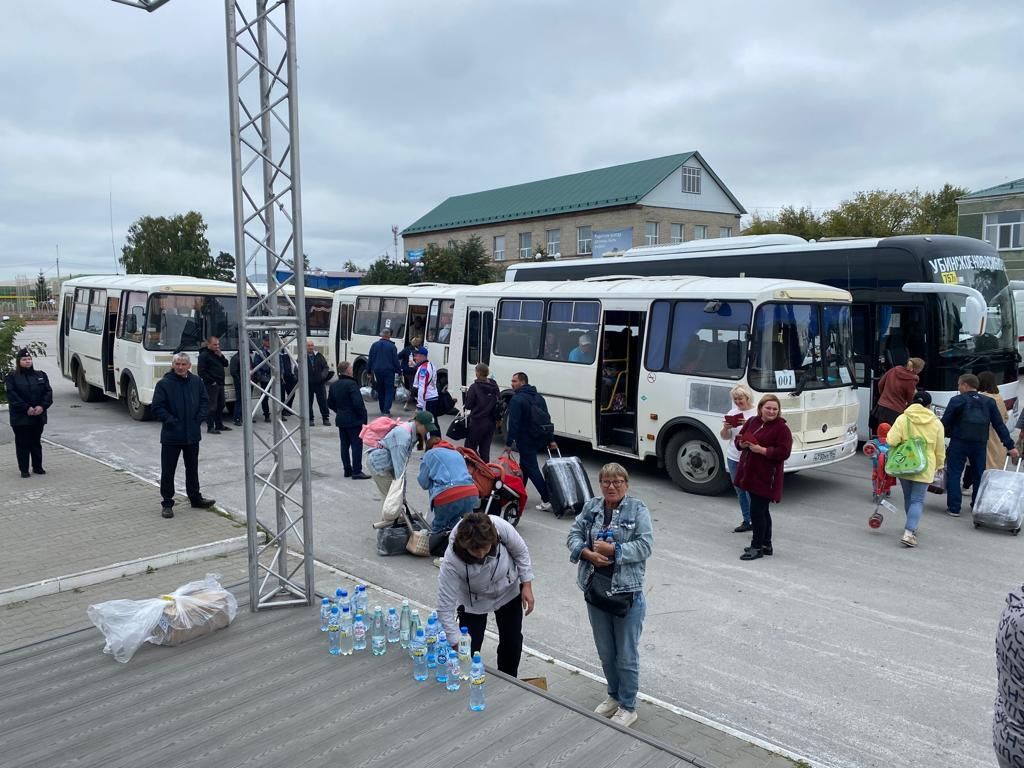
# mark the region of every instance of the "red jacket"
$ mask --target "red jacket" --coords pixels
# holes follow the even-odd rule
[[[919,376],[904,366],[890,368],[878,381],[879,398],[877,404],[882,407],[900,413],[904,411],[914,399]]]
[[[784,476],[783,469],[784,462],[790,455],[792,447],[792,434],[784,419],[780,417],[768,422],[762,422],[758,415],[745,422],[736,439],[736,445],[742,451],[736,476],[735,485],[742,489],[777,503],[781,502]],[[749,436],[755,438],[757,443],[768,450],[764,456],[742,447],[741,443]]]

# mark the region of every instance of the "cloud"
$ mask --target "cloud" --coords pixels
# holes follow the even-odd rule
[[[789,204],[829,207],[865,188],[935,188],[946,182],[979,188],[1024,175],[1016,134],[1024,109],[1015,95],[1023,11],[1015,5],[983,1],[964,8],[926,2],[715,4],[549,0],[360,4],[307,0],[297,5],[300,124],[305,249],[315,265],[337,269],[347,258],[366,263],[392,247],[391,225],[406,226],[448,196],[697,148],[748,209]],[[0,133],[0,277],[53,269],[57,243],[69,269],[109,271],[129,225],[138,217],[199,210],[207,220],[212,249],[233,251],[223,6],[203,0],[174,0],[152,15],[113,3],[36,0],[7,7],[0,37],[0,68],[9,74]]]

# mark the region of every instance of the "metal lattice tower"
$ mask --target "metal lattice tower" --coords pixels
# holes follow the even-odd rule
[[[313,597],[312,506],[310,477],[307,368],[304,361],[306,333],[297,103],[294,0],[225,0],[235,253],[239,313],[239,354],[244,362],[265,335],[270,337],[270,354],[256,370],[271,371],[268,383],[242,387],[244,460],[249,560],[250,609],[311,604]],[[295,342],[293,358],[298,370],[298,383],[292,407],[282,397],[280,350]],[[252,416],[261,411],[263,400],[269,402],[272,422],[270,432],[254,429]],[[114,0],[152,12],[169,0]],[[277,280],[278,269],[292,273],[286,281]],[[260,526],[270,532],[263,543]]]

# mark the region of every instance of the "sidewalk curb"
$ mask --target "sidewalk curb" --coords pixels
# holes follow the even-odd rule
[[[146,572],[151,568],[155,569],[204,559],[246,549],[248,544],[246,536],[240,536],[105,566],[76,573],[52,578],[0,590],[0,606],[64,592]]]

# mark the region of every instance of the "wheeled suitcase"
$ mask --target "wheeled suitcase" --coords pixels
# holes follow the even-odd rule
[[[1022,461],[1016,461],[1014,471],[1008,470],[1010,459],[1006,458],[1003,470],[985,470],[974,500],[973,509],[973,523],[976,528],[983,526],[1011,531],[1016,536],[1020,531],[1024,514],[1024,473],[1020,472]]]
[[[585,502],[594,496],[589,479],[579,458],[575,457],[562,457],[559,451],[555,456],[549,449],[548,458],[542,470],[544,479],[548,489],[548,494],[553,513],[560,518],[567,514],[576,515],[581,511]]]

